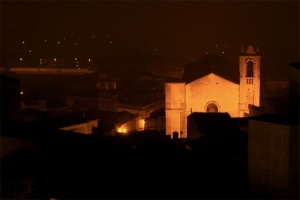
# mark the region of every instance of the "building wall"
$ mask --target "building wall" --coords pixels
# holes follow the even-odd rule
[[[165,116],[156,116],[158,117],[154,117],[145,119],[145,130],[164,130],[165,128]]]
[[[215,103],[218,107],[218,112],[228,112],[231,117],[238,117],[239,90],[239,86],[236,84],[220,77],[212,73],[208,75],[198,79],[186,85],[186,115],[190,114],[192,110],[192,112],[206,112],[206,108],[209,103]]]
[[[120,104],[118,108],[118,112],[126,111],[131,113],[134,114],[138,114],[141,118],[146,119],[144,118],[149,118],[151,113],[162,108],[164,108],[165,104],[165,102],[161,100],[157,101],[155,101],[144,106],[139,106],[131,104]]]
[[[22,101],[21,102],[20,106],[21,108],[22,109],[30,108],[43,111],[47,111],[47,101],[42,99],[40,99],[36,102],[38,103],[33,105],[29,105],[25,104],[28,102]]]
[[[287,80],[268,80],[267,83],[267,89],[274,91],[282,89],[289,88],[289,81]]]
[[[171,138],[173,138],[173,134],[175,131],[179,133],[179,137],[184,138],[188,137],[187,136],[187,122],[185,114],[186,105],[185,96],[186,92],[185,83],[180,82],[182,83],[166,83],[165,88],[166,102],[165,106],[166,112],[166,133],[167,135],[171,135]]]
[[[118,103],[117,99],[113,98],[108,98],[100,97],[99,95],[98,100],[98,110],[107,111],[116,112],[118,109]]]
[[[289,72],[289,85],[290,83],[289,92],[289,111],[294,114],[299,115],[299,106],[300,102],[299,98],[300,84],[299,79],[300,81],[300,70],[294,67],[290,67]]]
[[[20,110],[20,98],[21,100],[20,93],[20,81],[17,79],[7,76],[1,74],[0,77],[0,83],[1,87],[0,88],[0,92],[1,116],[1,120],[6,119],[4,118],[9,118],[11,114]]]
[[[254,55],[247,55],[245,56],[240,56],[240,64],[239,68],[240,76],[240,95],[239,99],[240,107],[239,117],[244,117],[244,113],[250,114],[249,113],[248,105],[251,104],[256,106],[260,106],[260,56]],[[251,61],[252,63],[253,61],[253,77],[247,77],[247,63]]]
[[[98,99],[96,97],[92,97],[76,96],[67,96],[66,99],[66,103],[69,108],[71,108],[80,110],[97,109],[98,107]]]
[[[199,139],[201,136],[201,130],[200,130],[198,125],[197,124],[197,120],[196,122],[195,116],[191,115],[189,115],[188,118],[187,122],[188,122],[187,124],[188,128],[187,126],[188,134],[188,138],[192,140],[195,139]]]
[[[124,105],[120,105],[118,108],[118,112],[122,112],[124,111],[128,112],[132,114],[138,114],[141,118],[145,118],[147,117],[146,112],[147,111],[142,110],[142,107],[131,107]]]
[[[91,134],[92,132],[92,128],[94,127],[98,128],[98,119],[96,120],[92,120],[85,123],[78,124],[70,126],[60,128],[60,129],[68,131],[71,131],[79,133],[87,134]]]
[[[126,134],[130,132],[137,131],[143,131],[145,126],[145,120],[140,118],[139,116],[137,117],[136,117],[121,124],[120,126],[116,127],[117,132],[124,134]]]
[[[249,120],[248,147],[248,173],[249,191],[251,192],[269,197],[286,198],[291,197],[296,194],[299,188],[295,189],[295,176],[297,176],[296,172],[298,171],[298,179],[299,177],[299,156],[295,156],[295,152],[290,152],[291,149],[299,149],[299,136],[297,141],[289,139],[294,137],[299,134],[299,126],[296,128],[284,125],[265,122],[253,120]],[[299,185],[299,178],[298,180],[298,187]]]

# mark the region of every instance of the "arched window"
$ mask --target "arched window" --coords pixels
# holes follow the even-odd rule
[[[207,106],[206,111],[206,112],[215,113],[213,112],[218,112],[218,108],[216,104],[212,103],[211,103]]]
[[[253,67],[254,63],[252,61],[248,61],[250,62],[247,62],[247,72],[246,77],[253,77]]]

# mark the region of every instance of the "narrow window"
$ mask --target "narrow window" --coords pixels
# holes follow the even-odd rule
[[[245,76],[249,77],[253,77],[253,65],[254,65],[252,61],[248,61],[250,62],[247,62],[247,75]]]

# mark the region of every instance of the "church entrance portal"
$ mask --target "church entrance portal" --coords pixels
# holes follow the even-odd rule
[[[212,103],[208,104],[208,105],[206,109],[206,112],[213,113],[214,113],[218,112],[218,108],[216,104]]]

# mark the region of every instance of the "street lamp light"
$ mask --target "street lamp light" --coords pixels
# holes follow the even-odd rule
[[[89,65],[90,70],[92,70],[92,64],[91,59],[88,59]]]
[[[23,59],[21,56],[19,59],[20,62],[19,63],[20,67],[24,66],[23,65],[23,61],[22,63]]]

